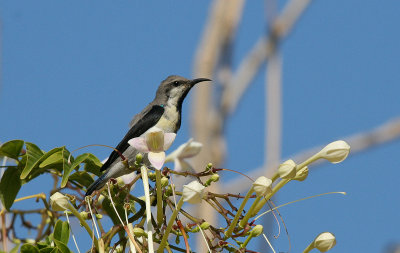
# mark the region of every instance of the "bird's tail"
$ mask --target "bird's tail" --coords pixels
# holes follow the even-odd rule
[[[106,184],[110,177],[108,176],[109,172],[108,174],[107,172],[102,175],[94,182],[88,187],[86,192],[85,196],[88,196],[92,194],[95,190],[99,190],[100,189]]]

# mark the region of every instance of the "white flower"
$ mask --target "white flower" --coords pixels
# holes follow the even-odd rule
[[[183,194],[182,192],[183,201],[192,204],[196,204],[201,202],[204,195],[204,191],[205,187],[197,181],[192,181],[192,182],[188,184],[183,186]]]
[[[336,242],[336,238],[335,237],[332,233],[328,232],[325,232],[320,234],[315,238],[314,243],[314,247],[318,249],[318,250],[322,252],[326,252],[328,251],[335,246]]]
[[[291,179],[295,177],[296,175],[296,165],[294,161],[292,160],[287,160],[279,166],[278,171],[280,178],[285,179]]]
[[[344,141],[340,140],[331,143],[324,147],[318,154],[321,158],[328,160],[332,163],[338,163],[344,160],[348,155],[350,151],[350,146]]]
[[[50,198],[50,202],[51,208],[55,211],[63,211],[68,210],[70,205],[68,197],[58,192],[55,192]]]
[[[271,192],[271,190],[272,180],[266,177],[262,176],[258,177],[255,182],[253,182],[252,186],[257,196],[264,196],[269,193]]]
[[[148,153],[148,158],[153,167],[157,169],[161,169],[165,161],[165,151],[170,147],[176,136],[176,133],[164,133],[160,128],[153,127],[143,136],[130,139],[128,142],[131,146],[143,153]]]
[[[179,146],[176,150],[169,154],[166,158],[166,162],[169,162],[174,161],[174,166],[176,171],[187,171],[194,172],[194,171],[191,165],[183,159],[193,157],[199,153],[201,151],[202,145],[201,143],[193,141],[193,137],[185,143]]]

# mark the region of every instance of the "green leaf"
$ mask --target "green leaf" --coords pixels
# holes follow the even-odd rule
[[[4,207],[8,210],[9,210],[13,203],[21,187],[21,180],[20,178],[21,170],[17,168],[13,167],[8,167],[0,181],[0,197]]]
[[[39,249],[33,245],[31,244],[26,244],[22,245],[21,249],[21,253],[39,253]]]
[[[41,168],[41,163],[54,154],[62,150],[64,148],[62,147],[58,147],[49,151],[42,156],[37,162],[35,166],[34,170],[32,170],[27,179],[29,181],[43,173],[46,172],[46,168]],[[25,159],[21,159],[20,163],[22,163],[25,161],[23,160]],[[26,156],[22,157],[24,158]],[[39,165],[39,167],[36,166]]]
[[[105,198],[102,203],[102,207],[104,210],[110,217],[114,224],[116,225],[120,224],[120,222],[118,216],[117,216],[113,207],[110,200],[107,198]],[[118,212],[121,218],[125,216],[124,210],[122,205],[118,203],[114,203]]]
[[[102,174],[102,172],[100,170],[103,164],[101,162],[97,157],[92,154],[89,154],[89,157],[86,159],[85,164],[84,170],[92,173],[96,175],[97,176],[101,176]]]
[[[22,150],[24,143],[24,141],[22,140],[11,140],[13,141],[9,141],[1,145],[0,150],[0,156],[6,156],[11,158],[17,160]]]
[[[74,173],[69,177],[70,182],[71,181],[74,181],[86,187],[87,187],[93,183],[94,181],[94,179],[87,173],[89,172],[83,171],[78,171]]]
[[[39,249],[40,250],[44,248],[50,247],[51,245],[51,244],[45,241],[39,241],[41,242],[37,242],[36,245]]]
[[[58,219],[55,225],[53,235],[54,239],[56,239],[65,244],[67,244],[69,240],[70,231],[68,222],[59,220]]]
[[[56,245],[58,250],[62,253],[71,253],[70,249],[67,246],[67,245],[60,241],[56,239],[54,239],[54,241]]]
[[[65,156],[63,149],[64,151],[65,149],[65,147],[58,147],[48,152],[49,154],[49,155],[40,160],[43,161],[40,163],[39,168],[45,168],[45,167],[57,164],[61,164],[64,162]],[[47,155],[47,153],[45,154]],[[68,160],[68,157],[67,158]]]
[[[39,252],[42,253],[56,253],[58,251],[57,248],[53,247],[47,247],[40,249]]]
[[[87,161],[90,162],[91,160],[91,154],[87,153],[84,153],[84,154],[77,156],[75,160],[71,165],[65,167],[63,171],[63,175],[61,183],[61,186],[62,188],[66,186],[69,177],[71,172],[76,168],[82,163]]]
[[[25,143],[27,151],[26,152],[27,159],[26,164],[22,172],[20,177],[21,179],[25,179],[29,174],[31,171],[37,164],[40,160],[40,159],[43,155],[44,154],[43,151],[34,144],[32,143],[27,142]]]

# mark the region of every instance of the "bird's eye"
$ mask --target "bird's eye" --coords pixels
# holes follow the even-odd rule
[[[179,82],[178,81],[174,81],[173,83],[175,86],[179,85]]]

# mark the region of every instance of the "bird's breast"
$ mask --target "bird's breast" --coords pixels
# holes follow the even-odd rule
[[[166,106],[164,112],[162,116],[155,126],[161,129],[165,132],[172,132],[176,133],[179,130],[181,122],[181,115],[179,111],[178,111],[176,107]]]

